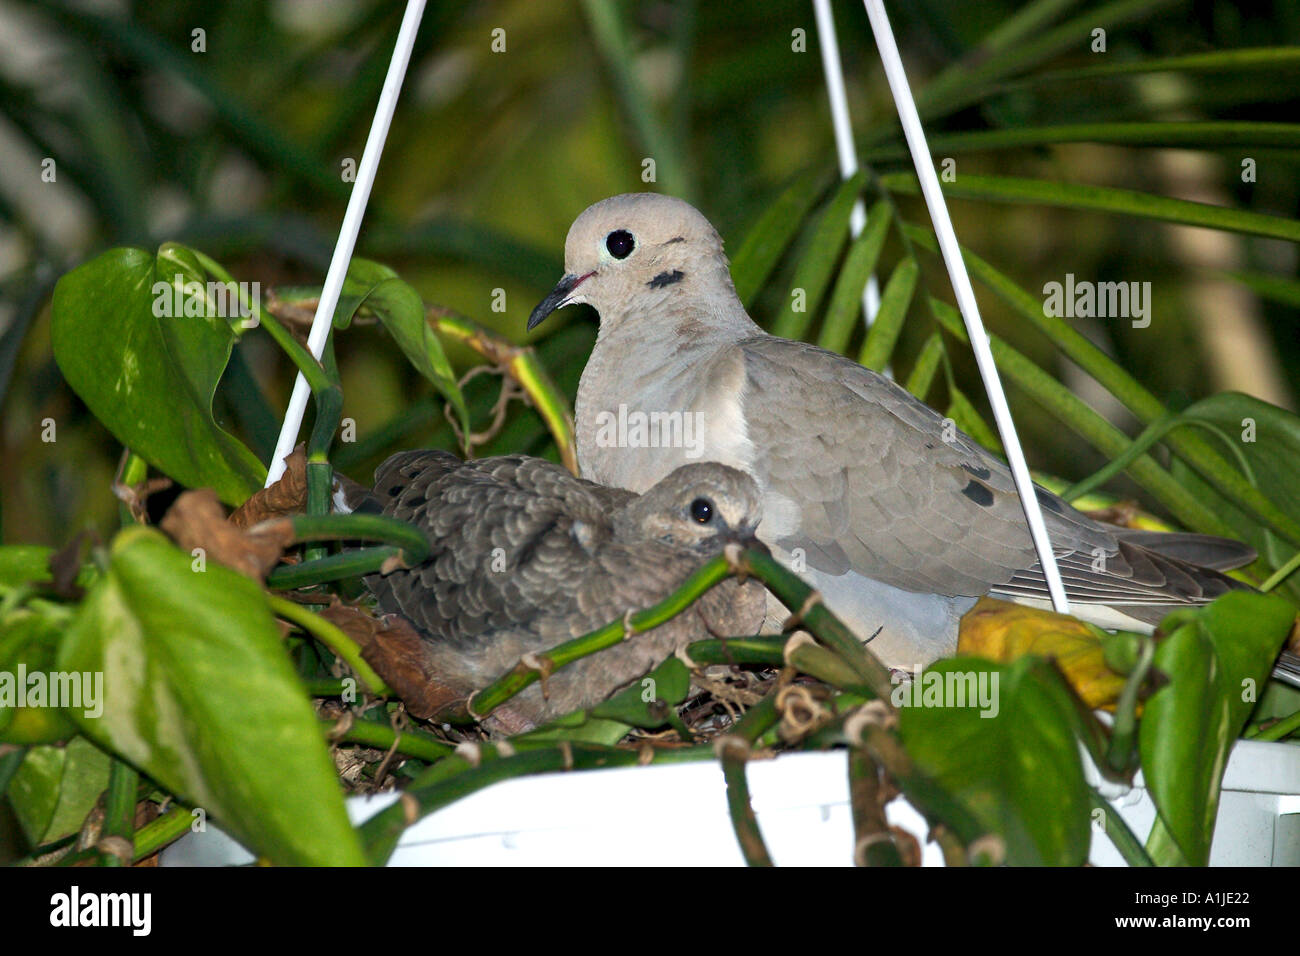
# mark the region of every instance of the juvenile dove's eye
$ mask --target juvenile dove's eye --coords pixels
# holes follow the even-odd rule
[[[713,515],[713,506],[706,498],[697,498],[692,503],[690,507],[690,512],[693,519],[702,524],[707,524],[711,522]]]
[[[634,237],[628,232],[624,230],[617,230],[607,235],[606,246],[610,254],[617,259],[625,259],[633,250],[635,246]]]

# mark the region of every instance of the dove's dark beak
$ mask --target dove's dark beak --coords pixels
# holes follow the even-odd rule
[[[564,276],[554,288],[533,310],[528,320],[526,327],[528,331],[532,330],[553,312],[567,305],[575,290],[595,272],[590,272],[583,275],[568,274]]]

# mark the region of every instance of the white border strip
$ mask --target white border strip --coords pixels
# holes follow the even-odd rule
[[[813,0],[814,13],[820,40],[819,44],[825,76],[841,176],[846,181],[858,172],[858,164],[847,103],[843,73],[833,15],[829,0]],[[862,295],[865,325],[869,328],[879,308],[880,296],[877,278],[873,273],[868,279]],[[858,239],[866,224],[866,213],[864,201],[859,197],[851,213],[850,230],[853,239]]]
[[[330,327],[366,208],[425,5],[425,0],[408,0],[388,71],[350,196],[340,233],[328,270],[308,340],[308,346],[313,356],[319,360],[330,332]],[[284,459],[292,450],[297,441],[310,391],[304,375],[298,372],[274,454],[268,468],[267,487],[278,480],[285,470]]]
[[[984,329],[970,279],[964,263],[894,37],[882,0],[863,0],[920,183],[980,371],[1044,574],[1055,611],[1070,614],[1069,605],[1041,510],[992,355],[987,334]]]

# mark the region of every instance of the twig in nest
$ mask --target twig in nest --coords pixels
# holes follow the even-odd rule
[[[496,436],[504,425],[508,404],[513,399],[519,399],[529,405],[528,394],[510,374],[507,367],[500,365],[480,365],[469,370],[458,382],[458,387],[463,390],[468,381],[487,371],[501,375],[501,389],[492,410],[492,421],[486,430],[465,436],[459,426],[450,403],[444,403],[444,415],[451,426],[467,458],[474,459],[474,448],[486,443]]]
[[[167,489],[173,485],[172,479],[163,476],[151,478],[134,485],[128,485],[122,480],[128,462],[133,454],[130,449],[124,449],[111,486],[113,494],[126,506],[133,520],[141,524],[148,524],[147,498],[155,492]]]

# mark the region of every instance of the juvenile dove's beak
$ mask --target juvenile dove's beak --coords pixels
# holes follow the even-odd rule
[[[570,274],[564,276],[554,288],[533,310],[528,320],[526,327],[528,331],[532,330],[553,312],[569,304],[569,298],[582,282],[589,278],[594,272],[581,275]]]
[[[745,548],[751,548],[771,558],[771,552],[767,545],[758,539],[753,528],[734,529],[725,538]]]

